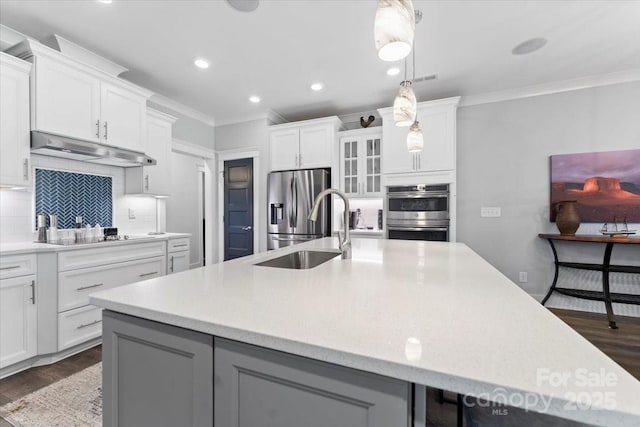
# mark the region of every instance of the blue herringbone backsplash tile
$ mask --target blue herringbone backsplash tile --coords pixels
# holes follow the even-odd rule
[[[58,215],[58,228],[74,228],[75,216],[82,216],[84,223],[94,226],[98,223],[102,226],[112,226],[113,199],[112,188],[112,178],[87,174],[75,173],[44,169],[36,169],[35,188],[35,214],[54,214]]]

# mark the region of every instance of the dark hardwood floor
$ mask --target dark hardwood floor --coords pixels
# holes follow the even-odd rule
[[[16,400],[41,388],[67,377],[88,367],[102,360],[101,349],[101,345],[97,346],[50,365],[35,367],[11,376],[0,380],[0,406]],[[5,421],[0,416],[0,427],[10,427],[11,425]]]
[[[558,309],[549,309],[556,315],[635,377],[640,380],[640,318],[632,317],[616,316],[618,329],[609,329],[606,315],[602,314]]]
[[[616,316],[619,327],[617,330],[609,329],[606,316],[602,314],[556,309],[549,310],[556,315],[633,375],[640,380],[640,318]],[[0,406],[15,400],[36,390],[73,374],[100,361],[101,357],[101,346],[97,346],[83,352],[51,365],[32,368],[7,378],[0,380]],[[428,410],[430,425],[437,426],[448,426],[455,425],[456,409],[455,405],[437,403],[436,391],[431,388],[428,392]],[[11,427],[8,423],[0,418],[0,427]]]

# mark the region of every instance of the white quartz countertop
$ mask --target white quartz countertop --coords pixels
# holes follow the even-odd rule
[[[271,252],[263,253],[92,294],[91,303],[111,310],[210,334],[469,395],[485,397],[512,405],[599,425],[640,425],[640,382],[527,294],[464,244],[416,241],[353,239],[353,260],[341,260],[339,256],[313,269],[297,270],[255,266],[259,262],[302,248],[324,250],[337,247],[337,238],[326,238]]]
[[[120,240],[82,244],[62,245],[32,242],[0,243],[0,255],[2,256],[29,253],[50,252],[84,249],[100,247],[123,245],[138,243],[150,242],[158,240],[166,240],[186,237],[190,237],[191,233],[165,233],[157,235],[142,234],[132,235],[133,238],[126,240],[122,239]]]

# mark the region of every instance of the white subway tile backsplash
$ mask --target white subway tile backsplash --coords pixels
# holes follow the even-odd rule
[[[115,226],[122,230],[122,234],[142,234],[156,230],[156,198],[125,195],[125,173],[123,168],[89,163],[38,155],[31,155],[32,169],[41,168],[103,175],[112,177],[113,191],[113,222]],[[22,191],[0,190],[0,242],[7,243],[33,240],[34,232],[33,228],[34,216],[33,187],[28,191]],[[132,220],[128,218],[128,208],[133,208],[136,212],[136,219]],[[164,210],[164,203],[159,207]]]

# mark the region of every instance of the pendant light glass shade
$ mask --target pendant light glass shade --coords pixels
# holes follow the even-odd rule
[[[385,61],[397,61],[403,59],[410,53],[413,44],[415,27],[415,14],[411,0],[378,0],[378,5],[375,18],[374,34],[376,47],[379,58]]]
[[[418,152],[422,151],[424,143],[423,135],[418,123],[416,120],[411,126],[409,132],[407,136],[407,148],[409,152]]]
[[[395,126],[406,127],[410,126],[415,122],[417,106],[417,101],[412,88],[412,82],[407,80],[401,83],[393,104],[393,115]]]

